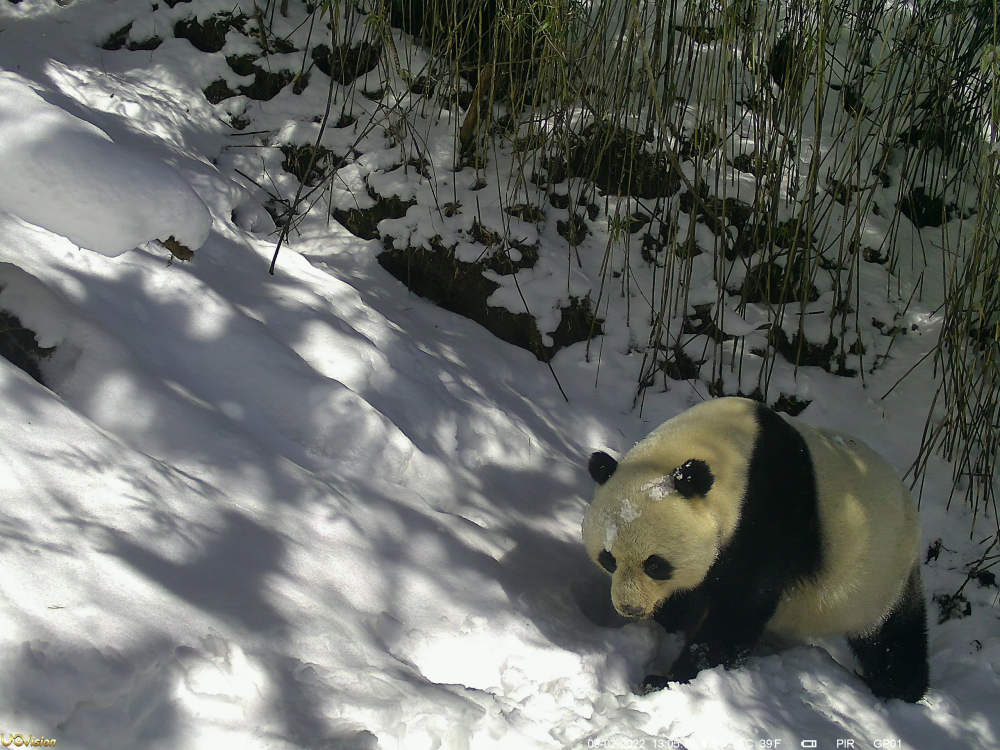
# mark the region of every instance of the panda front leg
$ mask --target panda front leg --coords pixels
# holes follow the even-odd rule
[[[682,632],[689,636],[702,626],[709,603],[700,590],[696,589],[678,593],[665,600],[654,612],[653,619],[661,625],[667,633],[672,633]]]
[[[699,622],[688,633],[685,645],[666,676],[648,675],[640,686],[640,693],[645,694],[662,689],[672,682],[688,683],[703,670],[721,665],[728,669],[736,667],[743,663],[757,645],[777,607],[778,599],[770,596],[744,597],[733,596],[704,609]]]

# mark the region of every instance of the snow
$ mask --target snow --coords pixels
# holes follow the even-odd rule
[[[604,550],[611,551],[617,538],[619,530],[617,523],[612,519],[608,519],[605,526],[604,543]]]
[[[646,493],[649,499],[654,502],[660,501],[669,494],[675,491],[673,485],[673,475],[656,480],[651,481],[641,486],[640,491]]]
[[[223,125],[226,118],[246,113],[260,129],[310,143],[326,96],[323,84],[261,103],[242,97],[209,106],[200,90],[229,71],[222,54],[200,55],[185,40],[167,39],[156,51],[104,51],[96,45],[132,20],[131,39],[166,32],[182,17],[231,10],[232,0],[153,5],[143,0],[25,0],[0,6],[0,308],[17,316],[54,355],[41,363],[47,388],[0,358],[0,675],[0,740],[17,733],[57,739],[59,747],[193,750],[214,747],[371,750],[636,747],[799,747],[802,740],[915,750],[1000,747],[1000,641],[995,590],[968,585],[973,616],[938,624],[930,602],[931,692],[917,705],[878,702],[856,676],[844,643],[786,644],[736,670],[710,669],[688,684],[643,697],[634,691],[644,676],[669,664],[680,642],[651,623],[624,624],[611,609],[608,580],[581,548],[580,523],[593,490],[585,457],[604,446],[617,454],[703,396],[685,385],[647,394],[642,411],[632,408],[639,360],[610,302],[601,364],[581,343],[560,351],[552,363],[570,403],[535,357],[410,294],[375,262],[378,243],[361,241],[315,210],[283,248],[274,277],[266,272],[275,247],[265,199],[235,168],[287,197],[297,186],[276,148],[242,149],[251,139]],[[916,300],[902,320],[921,329],[895,342],[892,359],[863,383],[800,367],[793,391],[813,402],[801,418],[872,443],[903,473],[915,455],[934,380],[927,364],[881,401],[880,396],[934,344],[939,318],[934,300]],[[323,142],[337,153],[361,152],[332,189],[335,206],[367,205],[366,183],[418,201],[397,224],[412,244],[445,231],[428,180],[404,169],[381,129],[328,131]],[[956,590],[981,538],[968,540],[969,512],[957,506],[945,513],[951,467],[934,458],[921,507],[926,543],[943,536],[943,549],[924,568],[928,596]],[[485,226],[502,227],[507,215],[478,190],[472,169],[448,174],[450,124],[413,118],[429,131],[438,176]],[[556,320],[546,281],[579,294],[590,268],[565,271],[565,254],[541,256],[522,290],[532,312]],[[735,330],[753,331],[768,318],[752,305],[726,316]],[[173,261],[153,240],[172,236],[197,251],[192,262]],[[547,228],[520,227],[530,240],[555,244],[554,223],[569,212],[551,211]],[[491,301],[523,305],[510,277]],[[398,32],[394,39],[404,59],[425,60]],[[692,265],[695,280],[712,273],[708,254]],[[719,303],[714,289],[693,289],[691,299]],[[380,110],[359,95],[346,111]],[[865,304],[897,310],[876,294]]]
[[[81,247],[114,257],[153,239],[172,239],[192,250],[199,248],[208,237],[212,221],[208,210],[191,186],[170,166],[143,153],[117,145],[104,131],[48,102],[19,75],[7,72],[0,74],[0,175],[0,210],[68,238]]]
[[[623,524],[630,524],[641,518],[642,513],[638,506],[629,498],[625,498],[621,503],[619,514]]]

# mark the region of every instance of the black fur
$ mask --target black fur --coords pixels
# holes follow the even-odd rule
[[[615,472],[618,466],[618,462],[608,454],[602,451],[592,453],[588,463],[588,470],[593,480],[599,485],[605,484]]]
[[[680,621],[687,636],[686,643],[666,678],[650,675],[642,685],[647,690],[660,688],[668,681],[689,681],[704,669],[722,665],[728,668],[740,665],[756,645],[777,608],[784,591],[796,580],[815,576],[821,568],[823,554],[815,474],[808,449],[802,436],[776,413],[761,405],[754,412],[759,429],[749,465],[746,493],[741,501],[741,517],[736,531],[720,553],[701,585],[663,604],[653,617],[669,630],[675,630]]]
[[[672,474],[674,488],[686,499],[707,495],[714,483],[714,477],[707,463],[701,460],[692,459],[677,467]]]
[[[604,569],[613,574],[617,567],[617,563],[612,553],[607,550],[603,550],[598,557],[598,561]]]
[[[667,580],[672,577],[674,569],[673,565],[669,561],[658,555],[650,555],[644,562],[644,571],[652,580]]]
[[[917,562],[914,566],[900,600],[884,623],[871,634],[846,639],[863,671],[863,677],[875,695],[883,699],[896,698],[912,703],[920,700],[926,693],[929,683],[929,670],[927,654],[926,610]]]

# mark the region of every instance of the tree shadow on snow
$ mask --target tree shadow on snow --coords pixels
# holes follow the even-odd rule
[[[0,713],[7,722],[3,729],[6,737],[14,733],[57,741],[59,746],[139,748],[154,744],[161,746],[180,745],[181,735],[177,707],[173,698],[174,684],[169,666],[171,644],[165,641],[150,640],[126,650],[73,647],[36,640],[8,646],[0,651],[4,687],[0,694]]]
[[[262,595],[267,574],[280,572],[284,544],[277,533],[232,510],[223,510],[224,528],[219,534],[205,538],[206,550],[193,561],[182,563],[174,562],[131,542],[118,532],[110,531],[113,553],[140,573],[192,605],[253,632],[275,634],[285,630],[289,623]]]

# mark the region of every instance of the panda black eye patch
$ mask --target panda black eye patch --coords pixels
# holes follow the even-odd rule
[[[678,493],[687,498],[707,495],[714,483],[714,477],[707,463],[698,459],[691,459],[675,469],[672,475],[674,486]]]
[[[643,566],[646,575],[655,580],[667,580],[672,577],[673,571],[673,566],[665,559],[657,555],[651,555],[645,561]]]
[[[598,555],[598,561],[601,566],[610,573],[614,573],[617,567],[616,561],[613,555],[609,551],[605,550]]]

